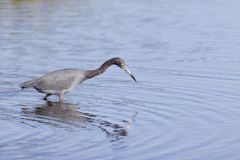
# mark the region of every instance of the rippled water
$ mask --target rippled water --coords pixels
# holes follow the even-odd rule
[[[168,160],[197,160],[209,159],[238,160],[240,156],[239,152],[240,144],[240,102],[240,74],[239,70],[240,64],[240,2],[236,0],[185,0],[181,1],[173,0],[120,0],[116,1],[110,0],[80,0],[76,1],[64,0],[59,1],[35,0],[14,0],[0,2],[0,154],[1,160],[24,159],[57,159],[61,160],[76,159],[101,159],[108,160],[112,159],[151,160],[163,159]],[[43,95],[32,90],[20,91],[18,84],[23,81],[40,76],[50,71],[62,68],[68,68],[95,69],[105,60],[118,56],[124,58],[138,81],[136,83],[117,67],[112,67],[104,74],[85,82],[75,90],[67,95],[65,104],[59,104],[56,97],[51,97],[49,103],[42,100]]]

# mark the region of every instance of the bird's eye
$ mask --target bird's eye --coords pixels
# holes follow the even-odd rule
[[[121,64],[121,68],[124,69],[125,67],[125,65],[123,64]]]

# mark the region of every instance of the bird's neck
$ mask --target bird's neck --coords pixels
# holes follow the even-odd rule
[[[94,70],[91,70],[87,71],[87,79],[93,78],[94,77],[103,73],[107,70],[107,68],[114,64],[115,64],[115,63],[114,59],[111,59],[105,62],[98,68]]]

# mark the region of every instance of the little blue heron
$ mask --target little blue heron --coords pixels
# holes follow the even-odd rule
[[[108,67],[114,64],[124,70],[131,76],[134,81],[136,81],[135,77],[134,77],[128,69],[123,59],[116,57],[118,58],[113,58],[108,60],[101,65],[98,69],[85,71],[78,69],[62,69],[51,72],[44,75],[38,78],[21,83],[20,86],[22,89],[27,88],[31,88],[31,87],[35,88],[38,92],[44,93],[47,95],[42,99],[47,100],[47,96],[48,97],[52,95],[56,95],[59,96],[59,101],[62,102],[64,101],[64,94],[74,89],[75,88],[84,81],[88,79],[92,78],[105,72]]]

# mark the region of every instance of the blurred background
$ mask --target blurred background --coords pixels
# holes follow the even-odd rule
[[[0,2],[0,123],[1,127],[0,138],[0,154],[1,160],[23,159],[57,159],[61,160],[74,159],[101,159],[108,160],[112,159],[151,160],[161,159],[168,160],[182,159],[186,160],[199,159],[235,160],[240,158],[238,150],[240,146],[239,124],[240,118],[239,98],[240,82],[240,23],[239,19],[240,11],[240,1],[234,0],[130,0],[6,0]],[[113,65],[104,74],[85,82],[72,92],[67,94],[65,104],[59,104],[56,97],[51,97],[49,103],[42,100],[43,95],[33,90],[20,91],[19,83],[42,75],[51,71],[64,68],[79,68],[85,70],[97,68],[105,61],[113,57],[122,57],[138,81],[136,83],[121,70]]]

